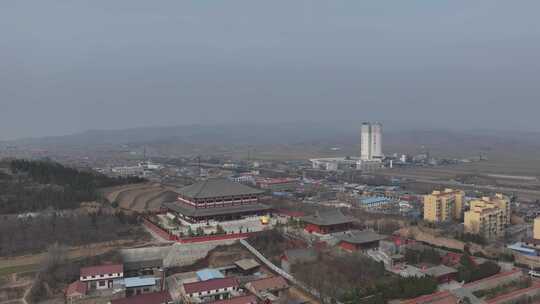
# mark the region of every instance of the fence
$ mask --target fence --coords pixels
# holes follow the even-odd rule
[[[190,237],[181,237],[177,236],[162,228],[145,217],[143,220],[143,224],[148,228],[157,234],[161,237],[167,240],[182,243],[193,243],[214,241],[223,240],[239,239],[243,239],[248,237],[253,234],[258,232],[241,233],[227,234],[213,235]]]

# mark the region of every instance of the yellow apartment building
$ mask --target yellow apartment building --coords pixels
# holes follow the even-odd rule
[[[434,191],[430,194],[424,196],[423,200],[424,204],[424,220],[431,222],[442,222],[452,220],[460,220],[462,216],[464,204],[464,199],[465,195],[464,191],[451,189],[446,189],[443,191]]]
[[[536,217],[538,218],[535,218],[534,223],[533,234],[533,238],[536,240],[540,240],[540,217]]]
[[[510,202],[509,198],[501,194],[497,194],[492,197],[484,197],[470,201],[470,210],[464,213],[464,226],[465,232],[482,235],[485,239],[493,239],[501,237],[504,235],[504,228],[510,224],[511,211],[510,210]]]

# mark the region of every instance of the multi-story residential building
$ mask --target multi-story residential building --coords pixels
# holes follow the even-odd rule
[[[462,217],[464,202],[464,198],[465,194],[464,191],[451,189],[446,189],[443,191],[434,191],[430,194],[424,196],[424,220],[431,222],[443,222],[451,220],[460,220]]]
[[[480,199],[470,201],[470,211],[465,212],[464,227],[466,232],[481,235],[487,239],[492,239],[500,237],[504,235],[504,227],[510,223],[511,212],[510,209],[510,200],[505,196],[501,194],[497,194],[492,197],[483,197]]]
[[[511,220],[511,213],[510,198],[502,194],[498,193],[491,197],[483,197],[482,199],[490,202],[494,204],[499,208],[503,210],[504,221],[504,225],[509,225]]]
[[[540,217],[536,217],[538,218],[535,218],[534,223],[533,234],[533,238],[536,240],[540,240]]]

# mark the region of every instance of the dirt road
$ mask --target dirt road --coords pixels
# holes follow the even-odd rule
[[[121,240],[109,242],[95,243],[83,246],[76,246],[68,248],[68,259],[74,259],[88,256],[99,255],[115,249],[143,244],[144,242],[129,240]],[[46,256],[46,251],[38,254],[9,257],[0,258],[0,271],[5,268],[11,268],[15,269],[18,267],[22,268],[27,266],[34,265],[37,267]]]

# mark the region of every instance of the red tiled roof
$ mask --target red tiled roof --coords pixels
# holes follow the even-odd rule
[[[275,276],[267,278],[253,281],[252,281],[248,283],[247,284],[251,285],[256,292],[267,290],[272,290],[283,289],[288,287],[288,285],[286,281],[283,277],[279,276]]]
[[[111,300],[111,304],[162,304],[167,303],[173,301],[168,291],[163,291],[161,292],[157,292],[144,294],[130,297]]]
[[[70,297],[69,296],[78,294],[85,295],[87,290],[87,285],[84,283],[80,281],[76,281],[70,284],[69,284],[66,290],[66,296]]]
[[[239,287],[238,281],[234,278],[220,278],[216,279],[212,279],[210,280],[183,284],[184,289],[187,294],[189,294],[203,291],[216,290],[222,288],[235,287]]]
[[[433,304],[454,304],[458,303],[458,299],[448,291],[441,291],[443,292],[439,292],[427,295],[422,296],[409,300],[407,300],[400,303],[404,304],[428,304],[426,303]]]
[[[252,304],[257,303],[257,297],[253,295],[246,295],[248,296],[243,296],[231,298],[231,299],[215,301],[208,304]]]
[[[80,275],[83,276],[92,276],[106,274],[119,273],[123,273],[123,265],[121,264],[112,264],[110,265],[101,265],[97,266],[85,267],[80,269]]]

